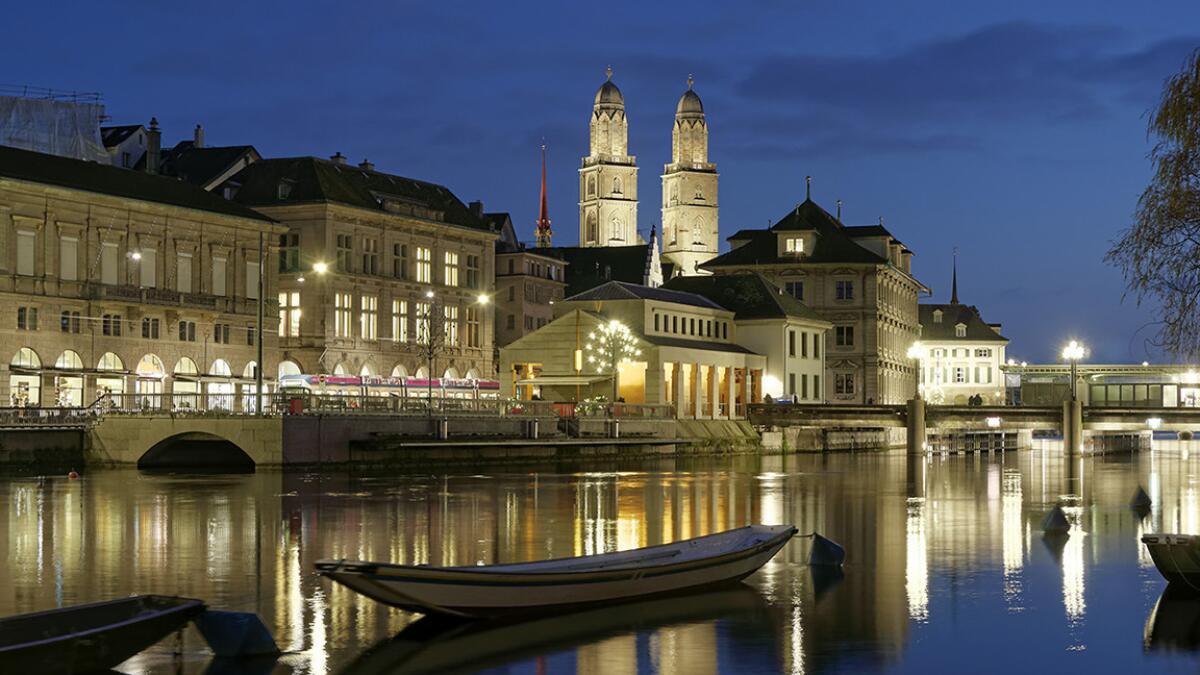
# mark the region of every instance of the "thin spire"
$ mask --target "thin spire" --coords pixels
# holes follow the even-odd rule
[[[611,81],[612,76],[613,72],[611,65],[608,65],[606,69],[607,81]]]
[[[957,305],[959,303],[957,291],[957,259],[958,247],[953,247],[953,259],[952,266],[953,270],[952,275],[952,289],[951,304]]]
[[[693,75],[689,73],[687,80],[688,88],[689,91],[693,89],[694,80]]]
[[[542,162],[541,171],[540,202],[539,215],[536,225],[536,245],[540,248],[551,248],[551,238],[552,234],[551,223],[548,213],[546,172],[546,147],[544,141],[541,145],[541,158]]]
[[[806,199],[811,199],[811,189],[812,177],[813,176],[809,175],[805,177],[806,185]]]
[[[837,212],[837,220],[840,222],[842,219],[842,209],[843,201],[840,199],[836,200]]]

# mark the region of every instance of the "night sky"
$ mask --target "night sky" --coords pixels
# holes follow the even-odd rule
[[[531,240],[537,204],[538,146],[543,137],[549,149],[550,208],[558,245],[578,242],[577,169],[585,150],[592,97],[610,63],[630,116],[630,152],[639,158],[640,230],[659,222],[660,171],[669,158],[673,110],[691,72],[711,125],[710,159],[719,165],[722,236],[777,219],[803,198],[803,177],[812,174],[814,198],[832,212],[841,198],[847,224],[884,223],[915,252],[914,271],[942,303],[948,300],[952,248],[959,247],[960,299],[979,306],[986,320],[1003,323],[1011,357],[1041,362],[1052,359],[1065,339],[1076,336],[1092,348],[1091,361],[1124,362],[1144,360],[1155,311],[1122,301],[1123,280],[1101,257],[1130,218],[1149,175],[1146,113],[1157,101],[1162,82],[1200,42],[1200,2],[1137,3],[950,2],[739,2],[547,3],[542,7],[508,3],[210,3],[183,12],[170,3],[90,4],[26,3],[6,7],[0,83],[103,92],[114,125],[160,119],[166,146],[190,136],[195,123],[204,124],[209,145],[252,144],[265,156],[346,154],[354,163],[368,157],[380,170],[446,184],[464,200],[483,199],[487,210],[510,211],[522,238]]]

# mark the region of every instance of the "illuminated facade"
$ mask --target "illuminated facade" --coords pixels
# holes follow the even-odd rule
[[[672,263],[675,274],[686,275],[708,274],[698,266],[717,255],[719,244],[718,176],[715,164],[708,161],[708,141],[709,129],[701,100],[692,88],[692,80],[689,76],[688,87],[678,102],[672,132],[672,160],[664,168],[662,179],[662,210],[663,258]]]
[[[284,229],[267,217],[181,181],[70,159],[0,147],[0,382],[0,405],[86,407],[104,395],[112,404],[141,408],[184,408],[211,407],[240,410],[253,404],[259,287],[260,273],[265,287],[266,314],[264,347],[266,380],[274,380],[276,348],[275,300],[276,280],[270,249]]]
[[[610,67],[608,78],[596,92],[590,123],[590,142],[588,155],[583,158],[579,172],[580,188],[579,210],[580,222],[580,246],[625,246],[639,243],[637,232],[637,211],[638,203],[636,158],[628,153],[628,126],[623,95],[612,81],[612,71]]]

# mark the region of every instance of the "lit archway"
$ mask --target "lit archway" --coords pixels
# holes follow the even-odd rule
[[[105,399],[108,405],[123,405],[126,391],[125,376],[126,370],[122,359],[113,352],[106,352],[100,358],[95,369],[101,372],[96,375],[97,395]]]
[[[82,375],[66,374],[55,375],[55,405],[62,407],[81,407],[83,403],[83,397],[84,379]],[[66,350],[57,357],[54,365],[55,369],[61,371],[81,371],[84,367],[82,359],[78,353],[72,350]]]
[[[405,378],[408,376],[408,372],[406,368],[402,364],[398,364],[394,366],[391,372],[391,376],[397,378]]]
[[[470,368],[465,375],[465,379],[472,380],[479,380],[479,372],[474,368]]]
[[[448,379],[460,379],[458,371],[453,367],[449,367],[443,373],[442,377]]]
[[[232,369],[224,359],[215,359],[209,369],[208,375],[219,378],[228,378],[224,381],[211,381],[206,384],[207,392],[208,409],[233,410],[234,386],[232,379]]]
[[[186,356],[179,359],[173,368],[172,397],[173,407],[186,410],[197,409],[200,405],[200,373],[197,365],[194,360]]]
[[[41,405],[41,373],[42,361],[36,352],[28,347],[22,347],[14,355],[10,361],[10,372],[9,383],[10,399],[9,404],[15,407],[35,407]]]
[[[160,358],[153,354],[146,354],[140,359],[135,368],[136,379],[135,384],[135,405],[141,409],[160,408],[162,403],[163,383],[166,374],[164,366]]]
[[[302,369],[296,362],[289,360],[284,360],[279,363],[278,370],[278,377],[282,378],[286,376],[298,375],[302,375]]]
[[[339,362],[339,363],[335,365],[333,372],[334,375],[348,375],[348,371],[343,363]]]

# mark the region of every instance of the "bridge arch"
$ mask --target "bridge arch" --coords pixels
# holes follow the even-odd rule
[[[228,439],[212,433],[191,431],[174,434],[159,441],[149,448],[137,461],[138,469],[196,469],[232,472],[253,472],[256,464],[249,454],[236,444]]]

